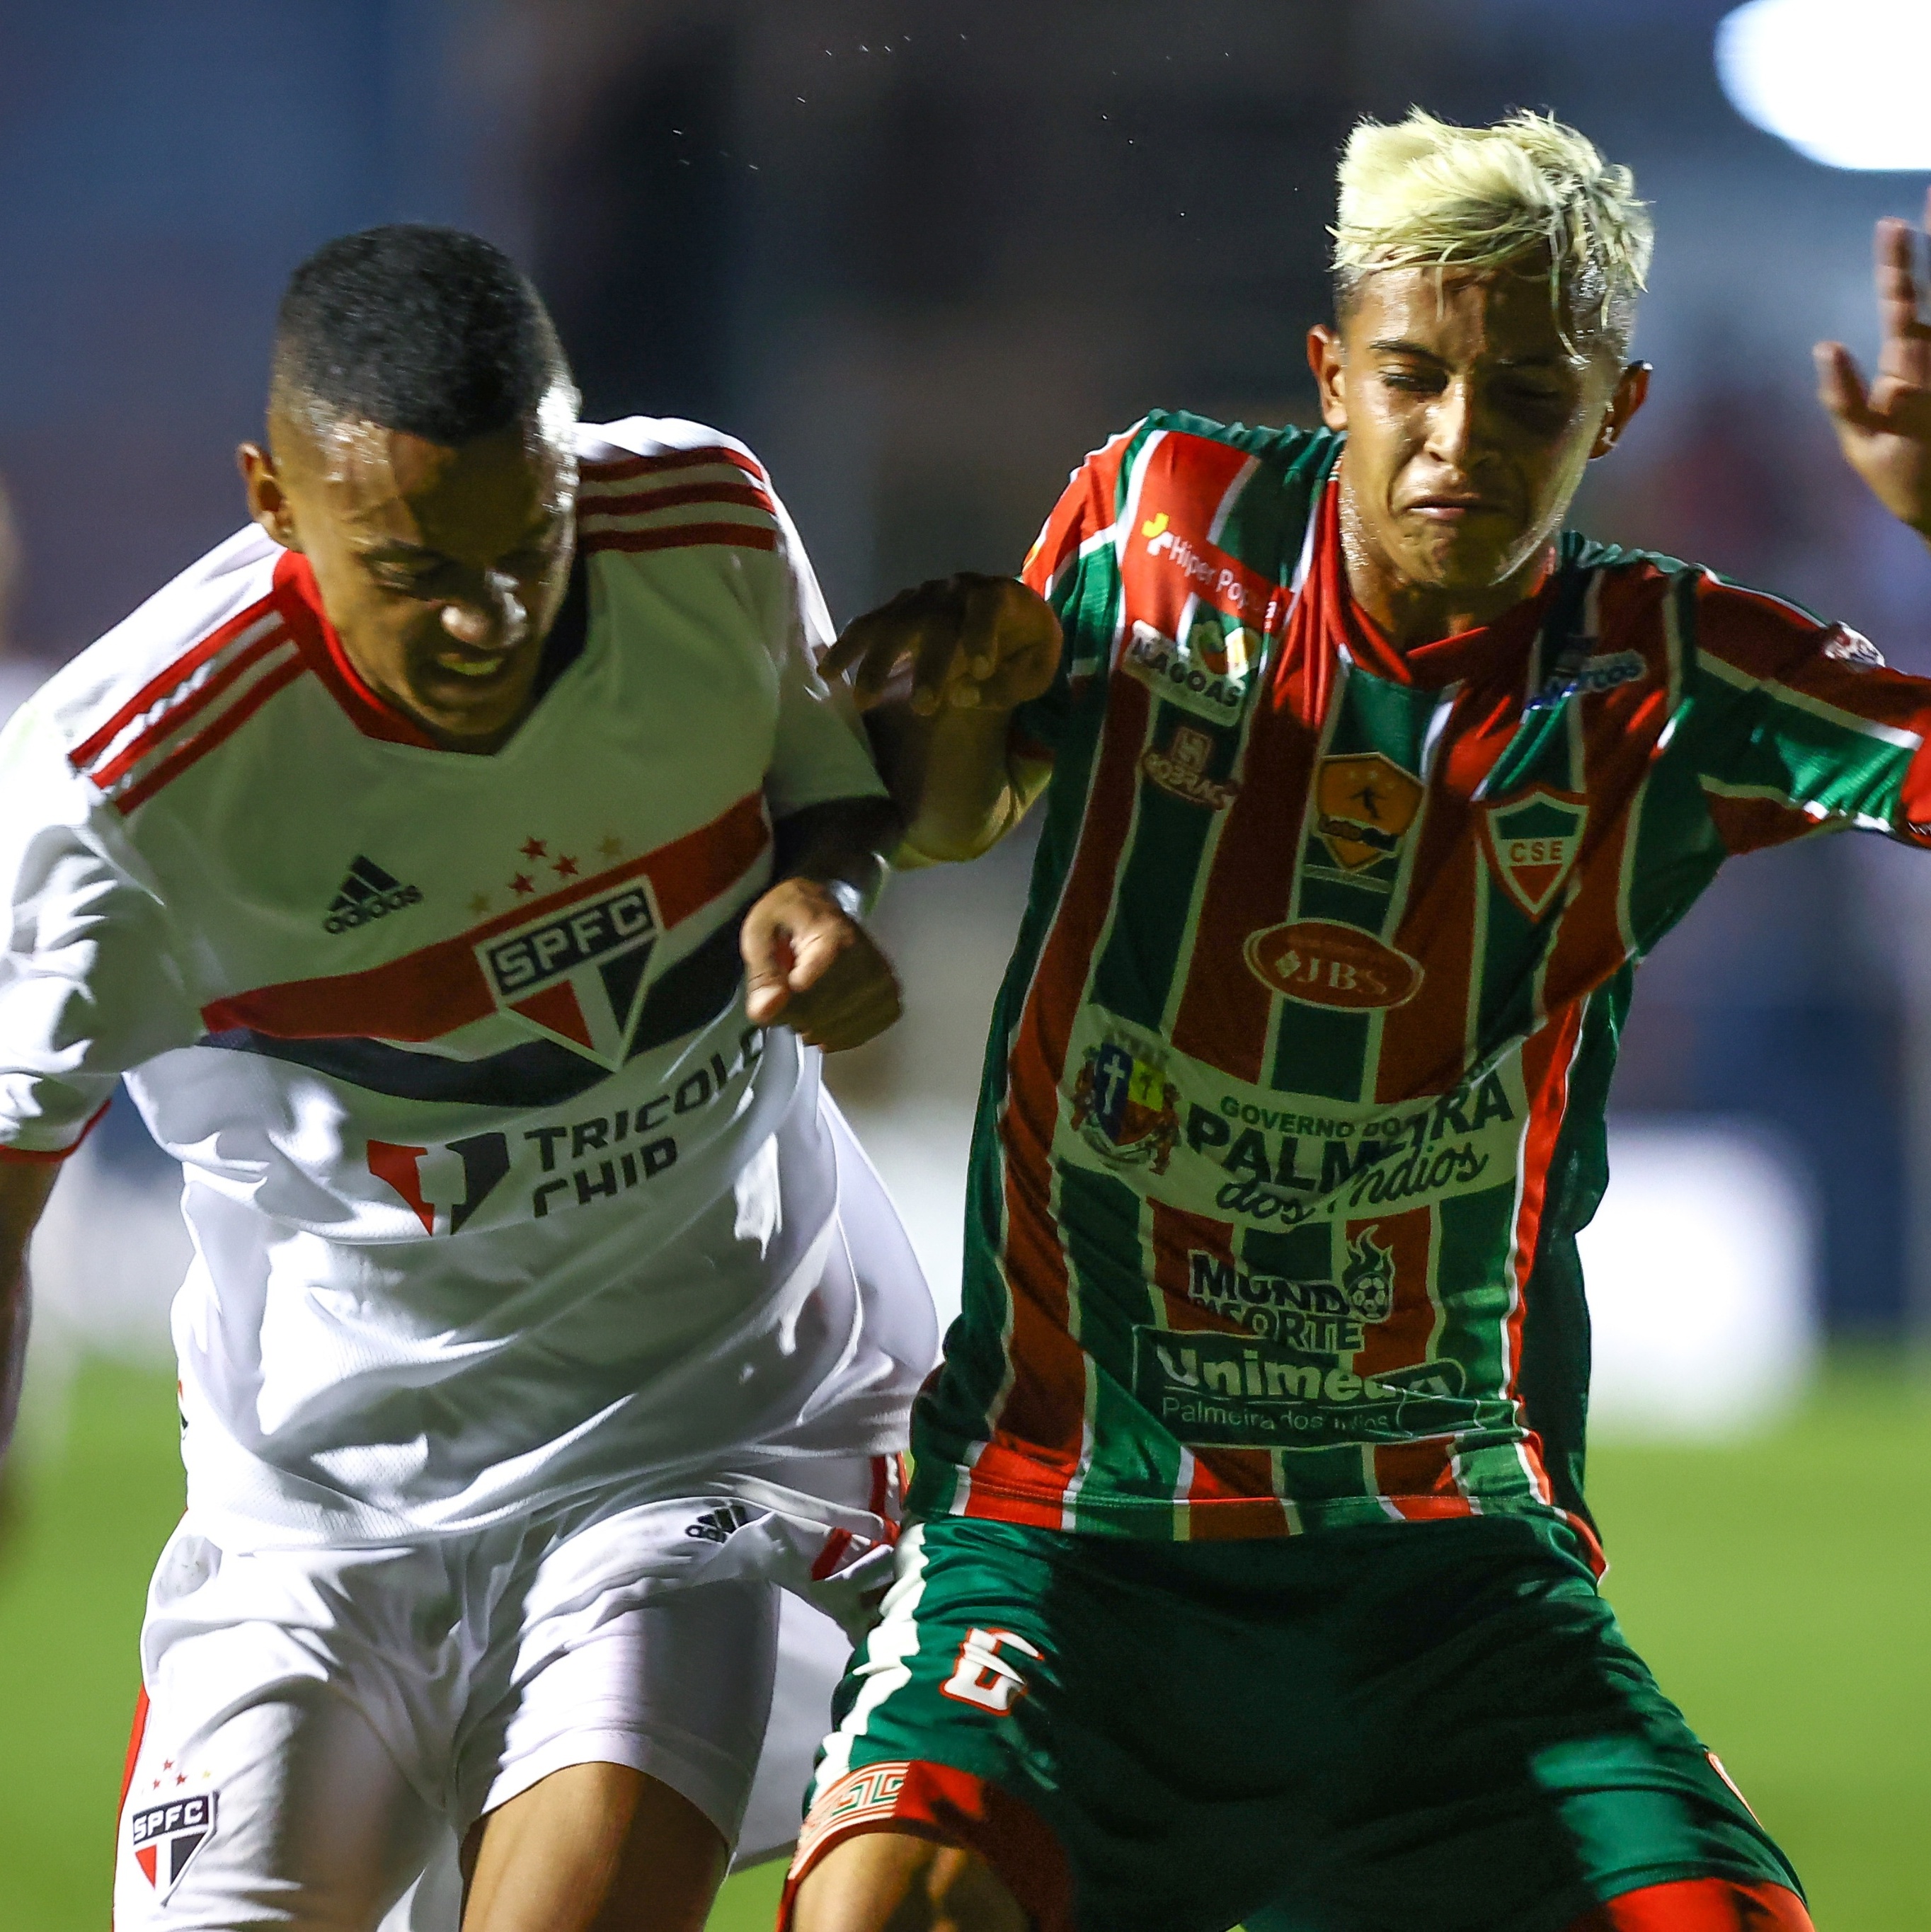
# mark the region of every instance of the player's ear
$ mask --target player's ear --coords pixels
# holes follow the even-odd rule
[[[1614,447],[1647,398],[1653,366],[1644,362],[1632,362],[1623,368],[1590,454],[1591,460],[1606,454]]]
[[[251,518],[274,540],[284,548],[300,550],[289,502],[270,452],[259,444],[248,441],[237,447],[237,463],[244,482]]]
[[[1343,356],[1339,331],[1332,325],[1319,322],[1310,328],[1307,339],[1307,352],[1309,366],[1317,386],[1323,423],[1331,430],[1342,430],[1347,427],[1347,413],[1341,382]]]

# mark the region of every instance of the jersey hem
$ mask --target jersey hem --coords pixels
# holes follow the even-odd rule
[[[1466,1520],[1500,1516],[1554,1522],[1576,1540],[1580,1556],[1597,1576],[1607,1568],[1599,1545],[1571,1514],[1556,1504],[1527,1495],[1468,1498],[1392,1494],[1312,1499],[1261,1494],[1194,1498],[1097,1493],[1089,1486],[1069,1508],[1064,1491],[987,1483],[957,1464],[935,1459],[917,1462],[906,1509],[914,1519],[961,1518],[1002,1522],[1018,1527],[1159,1541],[1189,1541],[1188,1525],[1195,1520],[1218,1526],[1209,1533],[1213,1540],[1276,1540],[1299,1534],[1368,1526]],[[1260,1529],[1218,1528],[1235,1511],[1256,1516],[1271,1506],[1278,1514],[1278,1526]]]

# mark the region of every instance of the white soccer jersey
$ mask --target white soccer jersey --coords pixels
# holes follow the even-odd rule
[[[332,637],[305,561],[250,528],[219,547],[56,676],[0,734],[0,877],[12,914],[0,974],[0,1151],[47,1159],[71,1150],[122,1073],[158,1142],[181,1160],[197,1258],[175,1310],[191,1511],[217,1540],[365,1542],[483,1526],[586,1490],[674,1487],[679,1472],[890,1449],[932,1351],[930,1308],[902,1232],[848,1141],[841,1173],[813,1050],[745,1022],[737,926],[770,875],[773,821],[814,802],[881,792],[857,733],[814,668],[830,623],[795,534],[755,459],[732,440],[688,422],[639,419],[583,430],[578,566],[530,716],[494,755],[447,752],[365,687]]]

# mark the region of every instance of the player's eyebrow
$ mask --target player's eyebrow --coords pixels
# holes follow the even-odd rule
[[[1371,351],[1407,356],[1443,368],[1449,366],[1448,359],[1418,343],[1398,338],[1382,338],[1372,340],[1368,346]],[[1565,366],[1568,359],[1559,352],[1551,352],[1527,356],[1488,358],[1494,366],[1507,368],[1536,368]]]

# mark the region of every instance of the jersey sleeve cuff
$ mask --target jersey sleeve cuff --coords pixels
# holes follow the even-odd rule
[[[75,1154],[111,1106],[111,1098],[89,1117],[74,1141],[65,1148],[52,1150],[38,1150],[0,1144],[0,1163],[36,1165],[59,1165]]]

